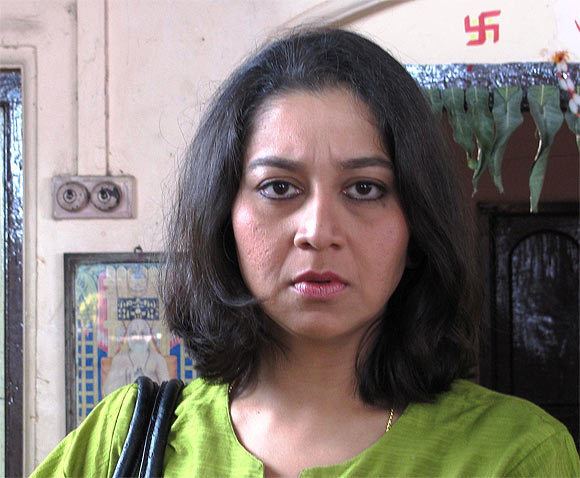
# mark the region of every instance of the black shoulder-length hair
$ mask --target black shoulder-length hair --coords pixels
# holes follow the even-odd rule
[[[175,204],[168,220],[167,261],[161,286],[166,318],[173,333],[182,338],[201,376],[212,382],[233,384],[238,392],[253,383],[261,356],[272,344],[264,313],[245,285],[239,269],[230,212],[240,184],[245,147],[257,109],[271,96],[293,91],[320,91],[326,88],[345,87],[369,106],[384,144],[393,161],[400,200],[411,231],[410,262],[384,313],[360,348],[355,369],[359,396],[368,404],[402,406],[413,401],[431,401],[438,392],[448,390],[453,379],[468,376],[477,361],[480,296],[479,276],[474,260],[472,221],[440,129],[420,89],[402,66],[378,45],[358,34],[338,29],[311,29],[295,32],[268,44],[238,67],[218,90],[202,119],[180,170]]]

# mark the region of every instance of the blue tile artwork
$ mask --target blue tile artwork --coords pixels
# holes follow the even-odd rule
[[[162,323],[162,309],[158,295],[157,279],[159,267],[158,263],[121,263],[109,262],[97,263],[78,264],[75,275],[75,332],[76,342],[74,346],[77,384],[74,388],[76,393],[77,426],[105,395],[120,386],[132,382],[139,373],[146,374],[158,382],[174,376],[188,383],[196,377],[193,361],[185,356],[182,344],[167,332]],[[156,356],[155,360],[146,359],[142,364],[135,363],[135,351],[129,353],[134,344],[131,340],[147,341],[147,357]],[[160,367],[164,374],[155,376]],[[135,335],[135,328],[140,331]]]

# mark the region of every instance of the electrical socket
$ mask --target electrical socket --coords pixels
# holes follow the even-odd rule
[[[125,219],[134,217],[135,197],[135,178],[131,176],[72,176],[65,175],[52,177],[52,193],[53,219]]]

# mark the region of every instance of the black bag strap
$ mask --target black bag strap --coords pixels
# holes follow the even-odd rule
[[[113,478],[132,477],[136,475],[142,454],[144,443],[143,439],[149,426],[150,418],[154,405],[154,401],[158,391],[158,385],[153,381],[147,377],[142,376],[137,378],[136,382],[138,387],[136,402],[129,429],[118,463],[113,474]]]
[[[162,383],[156,397],[155,405],[148,429],[139,472],[139,478],[152,478],[162,476],[163,460],[168,436],[174,417],[174,413],[181,391],[184,386],[183,381],[176,379],[172,379]]]
[[[181,380],[173,379],[159,386],[153,381],[147,377],[141,376],[136,381],[138,388],[135,406],[128,433],[118,462],[112,478],[135,477],[146,477],[161,476],[163,463],[164,452],[167,441],[167,437],[173,421],[174,412],[180,393],[184,386]]]

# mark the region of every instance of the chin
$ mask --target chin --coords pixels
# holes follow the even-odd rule
[[[276,334],[284,341],[297,339],[325,343],[341,342],[353,340],[359,341],[366,330],[370,327],[371,323],[367,322],[346,324],[344,320],[340,320],[337,316],[329,317],[328,314],[316,314],[302,313],[300,317],[293,320],[286,320],[282,322],[274,319],[271,320],[275,324],[276,330]]]

